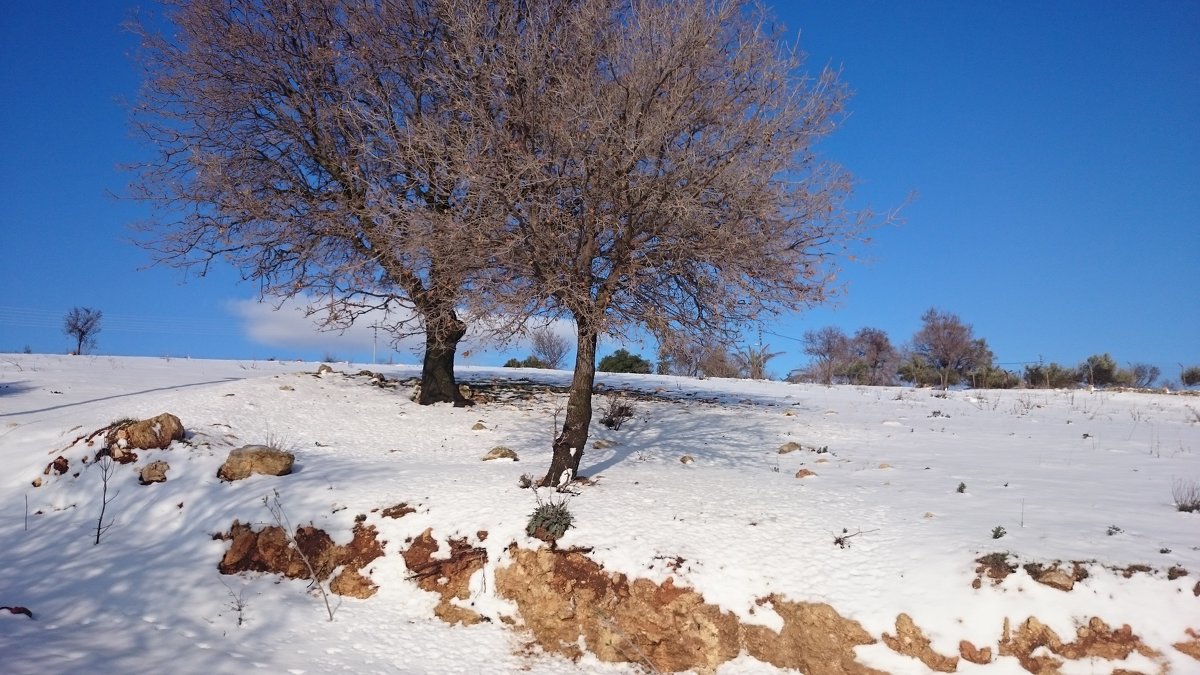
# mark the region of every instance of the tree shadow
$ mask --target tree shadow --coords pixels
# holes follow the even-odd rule
[[[10,382],[0,382],[0,397],[16,395],[32,391],[35,387],[25,380]]]

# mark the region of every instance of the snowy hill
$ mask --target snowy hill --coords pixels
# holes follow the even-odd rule
[[[618,431],[595,424],[573,495],[520,488],[520,475],[545,473],[567,372],[465,367],[459,374],[481,402],[472,408],[420,407],[409,399],[416,367],[334,364],[335,372],[316,375],[317,364],[25,355],[0,356],[0,570],[0,605],[30,611],[0,611],[0,672],[353,673],[626,673],[690,663],[699,671],[762,673],[788,666],[811,672],[1054,672],[1200,672],[1200,512],[1178,512],[1171,494],[1200,481],[1200,397],[1085,391],[935,391],[601,374],[598,410],[613,391],[634,402],[636,415]],[[384,553],[360,566],[374,593],[366,598],[330,595],[334,621],[307,581],[264,572],[220,573],[235,520],[256,531],[276,523],[268,507],[275,494],[291,525],[319,528],[337,545],[348,545],[357,530],[374,533]],[[115,468],[106,488],[96,458],[105,436],[85,437],[124,418],[145,419],[166,411],[180,418],[187,437]],[[227,482],[216,476],[230,450],[249,444],[270,444],[295,454],[292,473]],[[538,500],[566,501],[575,521],[553,549],[525,531]],[[138,470],[157,460],[171,465],[163,483],[139,485]],[[515,450],[520,461],[480,459],[497,445]],[[108,500],[100,544],[94,543],[104,493]]]

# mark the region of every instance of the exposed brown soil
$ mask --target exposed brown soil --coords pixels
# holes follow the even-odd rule
[[[410,506],[406,502],[402,502],[382,510],[381,515],[388,518],[398,519],[411,513],[415,513],[416,509]]]
[[[1017,570],[1017,565],[1009,562],[1007,553],[997,552],[982,556],[975,561],[979,564],[975,571],[977,577],[972,584],[973,588],[979,589],[982,585],[982,580],[984,576],[992,580],[993,585],[997,585],[1009,575]]]
[[[1127,624],[1113,630],[1099,618],[1094,617],[1084,626],[1078,627],[1075,642],[1064,643],[1054,631],[1031,616],[1014,631],[1010,627],[1009,620],[1005,620],[1002,638],[999,645],[999,655],[1004,656],[1014,656],[1027,671],[1040,674],[1058,673],[1065,660],[1075,660],[1093,658],[1122,661],[1135,652],[1163,664],[1161,654],[1145,645]]]
[[[1172,645],[1175,649],[1199,661],[1200,661],[1200,632],[1195,629],[1189,628],[1185,630],[1190,639],[1178,642]]]
[[[52,473],[55,475],[61,475],[65,473],[69,470],[69,460],[60,455],[48,464],[44,470],[43,475],[49,475]]]
[[[970,641],[962,640],[959,644],[959,652],[962,659],[975,664],[985,665],[992,662],[993,652],[991,647],[976,648]]]
[[[581,641],[588,651],[602,661],[638,663],[656,672],[673,672],[691,670],[707,674],[745,649],[752,657],[779,667],[798,668],[811,675],[876,672],[854,661],[854,646],[875,642],[860,625],[841,616],[827,604],[789,602],[775,596],[761,599],[785,619],[782,633],[760,626],[743,626],[735,615],[707,602],[694,590],[675,586],[671,578],[659,585],[647,579],[629,579],[620,573],[609,573],[579,551],[527,550],[510,547],[513,564],[496,572],[497,593],[515,602],[527,628],[543,649],[575,658],[582,656]]]
[[[352,541],[345,545],[336,545],[325,531],[309,526],[297,528],[294,537],[296,548],[290,545],[282,528],[268,525],[257,531],[235,520],[228,532],[216,536],[232,543],[217,567],[223,575],[251,571],[281,574],[292,579],[310,579],[315,575],[317,581],[328,579],[338,567],[343,569],[330,583],[330,588],[334,593],[360,598],[371,597],[378,589],[369,579],[361,574],[361,569],[375,559],[383,555],[383,542],[377,541],[377,533],[374,527],[359,523],[354,526]],[[309,573],[308,565],[312,565],[313,575]]]
[[[895,624],[897,635],[894,637],[885,632],[880,639],[892,650],[919,660],[931,669],[938,672],[956,672],[959,658],[955,657],[944,656],[934,651],[929,640],[906,613],[902,613],[897,616]]]
[[[427,529],[411,543],[408,549],[401,553],[410,572],[410,579],[415,580],[421,589],[439,594],[440,600],[434,611],[435,615],[450,624],[472,625],[485,620],[482,616],[471,610],[454,603],[453,600],[466,601],[470,599],[469,583],[472,575],[483,567],[487,560],[486,549],[473,547],[464,539],[449,539],[450,557],[434,559],[433,555],[441,547],[433,537],[431,529]],[[480,531],[480,539],[485,539],[488,533]]]

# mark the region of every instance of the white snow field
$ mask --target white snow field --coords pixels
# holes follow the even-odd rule
[[[0,673],[640,673],[647,665],[603,663],[589,654],[576,661],[532,647],[529,634],[499,619],[519,616],[515,605],[495,594],[495,571],[511,562],[510,544],[530,549],[548,546],[524,533],[536,494],[517,485],[523,472],[540,478],[548,467],[556,413],[566,396],[549,390],[465,408],[415,405],[410,387],[379,388],[352,374],[368,368],[400,380],[418,375],[417,367],[333,364],[337,372],[315,375],[317,364],[0,354],[0,606],[28,608],[34,617],[0,610]],[[1200,623],[1200,514],[1176,511],[1171,489],[1200,479],[1200,396],[1124,392],[925,390],[600,374],[604,389],[642,391],[635,417],[615,432],[595,423],[580,472],[595,482],[577,487],[568,504],[576,520],[557,546],[582,548],[608,571],[689,587],[745,622],[781,627],[781,617],[757,600],[772,595],[796,602],[827,603],[877,640],[856,650],[857,663],[892,673],[931,672],[920,660],[893,651],[879,638],[896,632],[897,614],[907,613],[941,655],[957,656],[963,639],[994,653],[986,666],[959,659],[961,673],[1025,673],[1016,656],[998,655],[1006,619],[1014,626],[1034,616],[1068,643],[1093,616],[1115,629],[1127,625],[1147,648],[1116,661],[1092,656],[1064,662],[1063,673],[1200,673],[1200,660],[1173,645],[1192,642]],[[334,598],[334,621],[305,582],[262,573],[220,575],[216,567],[230,543],[212,538],[238,520],[258,526],[272,521],[262,499],[274,490],[293,524],[313,524],[344,544],[359,514],[378,530],[386,554],[362,570],[379,588],[370,599]],[[437,541],[466,537],[487,550],[487,566],[471,579],[471,609],[493,620],[468,627],[447,625],[432,614],[439,597],[418,588],[399,553],[428,527]],[[107,531],[94,543],[103,487],[93,448],[73,440],[122,418],[145,418],[167,411],[180,417],[189,437],[165,450],[141,451],[137,464],[118,466],[108,486]],[[297,456],[293,474],[223,482],[215,474],[231,448],[270,441],[288,446]],[[519,378],[566,386],[568,372],[462,367],[460,380],[479,385]],[[1022,565],[1055,563],[1087,570],[1069,592],[1037,582]],[[1000,583],[977,573],[977,557],[1005,551],[1017,569]],[[782,672],[744,653],[717,668],[721,674]],[[165,483],[139,486],[136,469],[159,458],[171,464]],[[517,451],[520,461],[480,459],[499,444]],[[378,511],[403,501],[417,510],[401,518],[383,518]],[[62,476],[43,472],[59,454],[70,462]],[[778,449],[790,441],[803,447],[783,455]]]

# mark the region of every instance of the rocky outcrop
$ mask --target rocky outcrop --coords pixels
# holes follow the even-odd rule
[[[298,527],[293,536],[294,547],[282,528],[268,525],[257,531],[235,520],[229,532],[215,536],[231,543],[217,568],[223,574],[236,574],[242,572],[261,572],[279,574],[289,578],[322,581],[327,579],[340,567],[340,573],[330,581],[330,590],[335,593],[366,599],[374,594],[378,587],[361,573],[361,569],[384,554],[383,543],[378,541],[375,527],[359,523],[354,526],[352,539],[347,545],[336,545],[325,531],[311,526]]]
[[[255,474],[278,476],[290,474],[294,463],[294,457],[292,453],[261,445],[250,445],[232,450],[216,474],[224,481],[234,481],[243,479]]]
[[[1055,673],[1060,671],[1065,660],[1076,660],[1092,658],[1122,661],[1135,652],[1149,659],[1163,663],[1162,655],[1144,644],[1128,625],[1113,629],[1097,617],[1091,618],[1087,624],[1077,628],[1076,640],[1065,644],[1054,631],[1034,617],[1030,617],[1013,631],[1007,618],[1004,623],[1003,634],[999,644],[999,656],[1015,656],[1023,668],[1032,673]]]
[[[896,637],[884,632],[881,639],[888,647],[898,653],[918,659],[932,670],[939,672],[955,672],[959,661],[958,657],[950,657],[939,654],[932,649],[930,641],[915,624],[909,615],[902,613],[897,616],[895,624],[896,630]]]
[[[139,421],[129,421],[114,425],[107,433],[104,446],[111,449],[114,459],[118,459],[116,450],[128,451],[132,450],[165,449],[175,441],[184,439],[184,428],[179,418],[171,413],[164,413],[148,419]]]
[[[401,554],[410,572],[409,580],[414,580],[421,589],[438,594],[440,599],[434,611],[435,615],[450,624],[472,625],[485,620],[481,615],[455,602],[468,601],[471,595],[469,584],[471,577],[484,566],[487,560],[486,549],[471,546],[465,539],[451,539],[447,542],[450,549],[449,557],[434,557],[440,546],[433,537],[431,529],[427,529]],[[486,538],[486,532],[479,532],[480,539]]]

